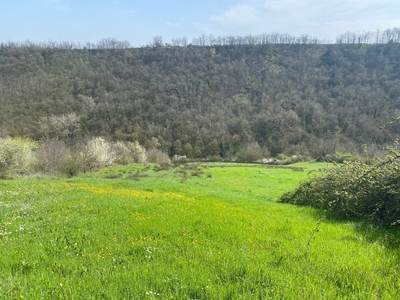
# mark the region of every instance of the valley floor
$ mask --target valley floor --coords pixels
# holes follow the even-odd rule
[[[318,169],[327,165],[316,163],[300,163],[291,168],[286,167],[273,168],[263,165],[248,165],[211,163],[163,166],[143,165],[116,167],[70,179],[60,178],[26,178],[0,181],[0,299],[400,299],[400,259],[399,232],[368,227],[356,222],[323,219],[324,212],[305,207],[298,207],[276,202],[284,192],[292,189]]]

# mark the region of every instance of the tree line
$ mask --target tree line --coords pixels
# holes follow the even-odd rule
[[[268,44],[333,44],[329,39],[319,39],[311,35],[305,34],[298,36],[291,35],[287,33],[282,33],[274,32],[272,33],[264,33],[256,35],[235,36],[235,35],[222,36],[204,35],[190,40],[186,37],[176,38],[171,39],[171,41],[164,44],[162,36],[155,36],[152,41],[142,47],[165,47],[212,46],[265,45]],[[76,43],[72,41],[60,41],[50,40],[42,42],[37,42],[28,40],[23,42],[10,41],[0,42],[0,50],[11,48],[21,47],[35,49],[75,50],[79,49],[92,50],[121,50],[131,48],[131,44],[126,40],[121,41],[114,38],[103,38],[96,42]],[[349,31],[336,37],[336,44],[375,44],[400,43],[400,28],[396,28],[383,30],[354,32]]]

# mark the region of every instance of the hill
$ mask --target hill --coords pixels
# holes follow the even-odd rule
[[[16,44],[0,44],[0,137],[21,135],[36,139],[55,138],[71,141],[93,136],[104,136],[114,140],[138,141],[149,148],[160,142],[162,149],[171,155],[182,154],[192,157],[231,156],[246,148],[256,148],[268,154],[301,154],[316,157],[338,151],[359,151],[361,144],[382,145],[392,142],[400,132],[399,124],[391,123],[400,113],[400,44],[391,40],[385,43],[370,44],[364,43],[321,44],[313,40],[303,43],[248,43],[214,44],[177,46],[157,43],[141,48],[129,48],[127,44],[113,40],[104,40],[105,45],[75,47],[67,43],[41,45],[32,43]]]

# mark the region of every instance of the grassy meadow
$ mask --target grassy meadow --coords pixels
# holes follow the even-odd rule
[[[163,166],[149,165],[121,166],[68,179],[47,177],[0,180],[0,299],[400,299],[400,251],[398,230],[370,228],[356,222],[326,219],[321,222],[324,213],[311,208],[294,206],[276,202],[283,193],[294,188],[313,171],[327,165],[309,162],[285,167],[212,163]]]

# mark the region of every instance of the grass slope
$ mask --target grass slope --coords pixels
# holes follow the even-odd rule
[[[118,167],[72,179],[21,179],[0,181],[0,299],[299,299],[398,299],[400,284],[399,247],[390,247],[398,237],[398,233],[366,231],[360,224],[327,220],[317,225],[323,213],[310,208],[293,206],[275,202],[282,193],[296,187],[301,180],[306,178],[309,171],[323,166],[315,163],[303,163],[291,168],[269,168],[259,165],[216,164],[184,165],[173,167],[138,166]]]

